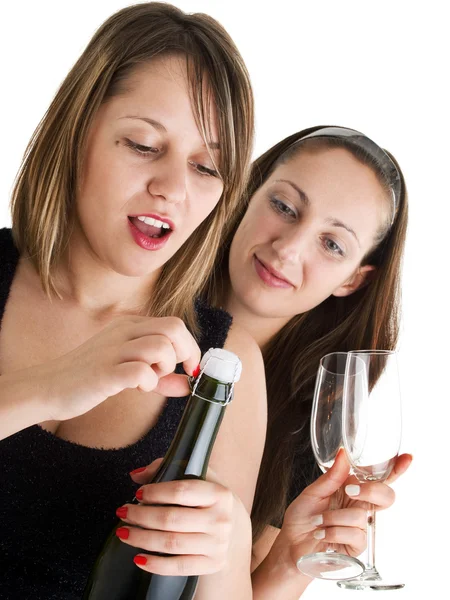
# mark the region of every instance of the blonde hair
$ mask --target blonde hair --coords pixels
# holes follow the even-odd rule
[[[53,294],[59,295],[54,276],[54,269],[61,259],[70,235],[73,222],[73,207],[79,184],[88,133],[99,108],[107,100],[124,92],[127,81],[134,69],[154,58],[174,54],[186,57],[192,105],[198,128],[205,137],[210,129],[206,111],[211,102],[215,105],[221,150],[218,167],[224,186],[221,198],[213,211],[162,269],[153,295],[144,311],[155,316],[174,315],[184,319],[194,333],[198,330],[193,301],[212,269],[221,238],[244,190],[251,156],[254,124],[253,97],[247,69],[231,38],[219,23],[205,14],[187,14],[169,4],[150,2],[125,8],[112,15],[97,31],[61,85],[49,108],[31,138],[16,179],[11,200],[13,238],[19,252],[29,256],[39,275],[44,290],[50,299]]]

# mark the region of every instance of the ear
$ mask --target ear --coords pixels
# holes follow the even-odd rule
[[[372,265],[366,265],[364,266],[360,266],[347,281],[334,290],[335,291],[331,294],[337,297],[343,297],[348,296],[370,283],[374,278],[376,270],[376,267]]]

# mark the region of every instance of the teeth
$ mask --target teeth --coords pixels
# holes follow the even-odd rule
[[[166,229],[170,229],[170,226],[166,223],[150,217],[140,216],[136,217],[141,221],[149,225],[157,227]]]

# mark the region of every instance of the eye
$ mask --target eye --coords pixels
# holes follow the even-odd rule
[[[190,161],[189,165],[190,164],[196,169],[198,173],[205,176],[218,177],[219,177],[219,173],[216,170],[212,169],[200,164],[193,161]]]
[[[139,144],[127,138],[125,140],[125,145],[129,147],[138,154],[142,156],[146,156],[158,154],[159,150],[160,149],[156,148]]]
[[[329,238],[325,238],[324,240],[324,244],[325,248],[330,254],[344,257],[345,256],[345,252],[344,251],[333,239]]]
[[[273,209],[278,213],[285,217],[294,218],[296,217],[296,213],[286,204],[277,198],[273,196],[271,196],[269,201]]]

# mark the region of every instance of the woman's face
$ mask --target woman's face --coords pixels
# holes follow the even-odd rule
[[[217,174],[204,141],[197,127],[192,109],[184,60],[177,57],[165,57],[153,60],[135,71],[125,83],[126,91],[114,97],[101,106],[89,134],[80,191],[76,204],[79,231],[83,246],[92,257],[116,272],[130,276],[142,276],[156,271],[174,254],[217,204],[224,186]],[[217,161],[218,143],[215,117],[211,107],[212,125],[212,139],[208,141]]]
[[[253,314],[269,318],[290,318],[313,308],[332,295],[341,296],[348,295],[363,284],[373,267],[367,266],[358,268],[363,257],[373,246],[377,233],[389,216],[389,206],[383,189],[372,170],[361,163],[343,148],[316,150],[304,149],[287,162],[279,166],[252,198],[247,211],[236,233],[231,246],[229,266],[233,297],[232,301],[244,306]]]

